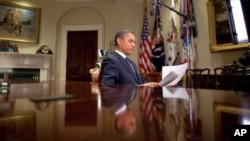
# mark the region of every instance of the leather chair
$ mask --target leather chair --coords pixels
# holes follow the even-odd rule
[[[162,73],[160,72],[151,72],[147,74],[143,74],[144,78],[149,82],[160,82],[162,78]]]

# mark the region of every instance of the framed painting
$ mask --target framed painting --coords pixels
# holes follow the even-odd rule
[[[250,117],[250,112],[249,108],[243,108],[230,105],[214,104],[214,113],[215,131],[215,135],[216,141],[229,141],[230,139],[230,128],[235,125],[249,125]]]
[[[0,40],[5,41],[23,42],[30,43],[38,43],[39,41],[40,20],[41,13],[41,9],[39,8],[28,7],[15,4],[7,2],[0,2]]]
[[[234,20],[229,18],[228,17],[229,14],[227,8],[226,0],[208,0],[207,3],[208,18],[209,30],[209,38],[210,42],[209,44],[210,48],[210,52],[215,53],[215,52],[219,52],[235,50],[245,49],[249,47],[250,43],[248,42],[244,42],[234,43],[231,31],[233,28],[231,27]],[[230,24],[231,22],[231,26]]]

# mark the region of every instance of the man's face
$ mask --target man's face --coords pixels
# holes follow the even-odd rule
[[[127,120],[124,120],[124,127],[129,134],[133,134],[136,130],[136,119],[133,112],[130,110],[128,110],[125,118]]]
[[[125,38],[118,38],[117,40],[118,46],[118,50],[122,52],[126,55],[131,55],[135,46],[135,35],[131,33],[127,33],[124,37]]]
[[[132,135],[130,134],[133,134],[136,130],[136,117],[134,115],[133,111],[131,109],[127,109],[124,113],[121,113],[123,114],[119,116],[117,123],[117,125],[116,125],[118,129],[122,130],[124,133]]]

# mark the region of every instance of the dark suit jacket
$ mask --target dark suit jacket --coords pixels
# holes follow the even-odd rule
[[[146,81],[139,73],[134,62],[130,60],[131,64],[132,64],[135,71],[136,71],[135,73],[129,64],[128,64],[122,56],[115,52],[111,54],[110,54],[106,57],[103,59],[101,67],[100,80],[101,83],[118,84],[125,84],[136,85],[145,83]]]
[[[133,102],[136,97],[136,86],[132,85],[128,85],[112,84],[107,84],[101,83],[103,84],[100,84],[101,97],[101,101],[102,105],[110,110],[115,113],[118,110],[124,105],[129,106],[130,103]]]

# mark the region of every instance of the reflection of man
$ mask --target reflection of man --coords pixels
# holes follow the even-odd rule
[[[136,130],[136,119],[132,110],[127,108],[125,108],[125,109],[119,112],[120,113],[115,113],[116,117],[117,117],[115,123],[116,131],[122,134],[133,134]]]
[[[116,117],[115,125],[116,131],[122,134],[133,134],[136,130],[136,119],[133,112],[129,107],[128,109],[129,104],[134,100],[135,96],[135,86],[129,85],[113,85],[101,84],[100,91],[101,89],[101,93],[102,105],[110,110]]]

